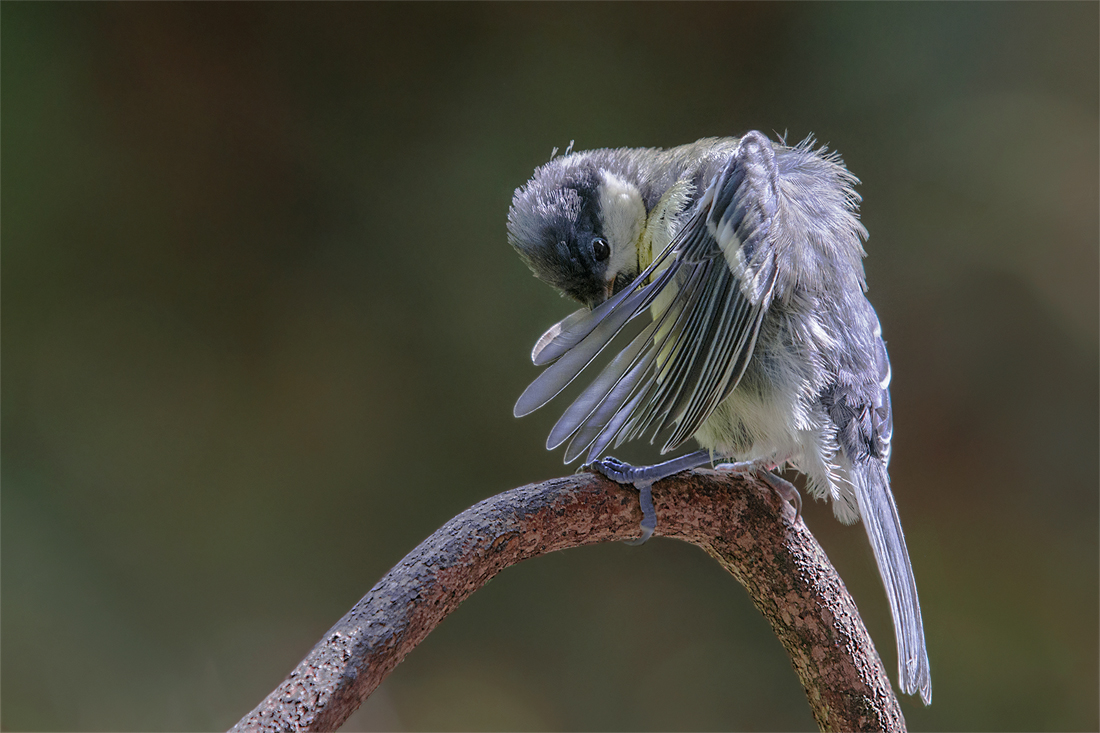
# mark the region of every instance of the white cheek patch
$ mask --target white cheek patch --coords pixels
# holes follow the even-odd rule
[[[604,231],[609,243],[611,251],[607,274],[609,280],[614,278],[617,274],[635,268],[638,262],[637,243],[645,224],[646,214],[640,193],[635,186],[604,169],[598,191],[599,203]]]

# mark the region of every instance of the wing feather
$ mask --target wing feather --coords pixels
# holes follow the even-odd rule
[[[650,337],[658,325],[655,320],[648,326],[624,349],[616,355],[612,361],[570,406],[561,417],[552,429],[547,442],[547,448],[551,450],[565,442],[605,400],[624,376],[631,369],[646,346]]]
[[[605,398],[576,430],[566,452],[565,459],[567,463],[572,462],[601,438],[616,415],[622,412],[624,404],[634,396],[644,394],[644,380],[653,365],[653,356],[651,352],[641,354],[626,374],[610,388]]]
[[[543,356],[546,348],[564,332],[571,332],[583,318],[592,312],[587,308],[581,308],[552,326],[541,336],[532,351],[531,358],[533,363],[540,366],[554,360],[552,355]]]
[[[589,318],[579,320],[571,332],[561,334],[558,338],[571,341],[581,329],[586,331],[576,344],[567,350],[537,378],[528,387],[516,403],[514,414],[518,417],[524,416],[544,405],[563,390],[607,345],[629,321],[644,311],[649,301],[646,297],[653,294],[662,281],[658,280],[639,289],[628,292],[624,290],[626,297],[616,296],[616,306],[604,311],[592,324],[588,323],[611,299],[589,314]],[[542,351],[543,356],[558,342],[555,338]]]
[[[654,334],[659,331],[667,320],[674,320],[678,309],[674,305],[664,310],[659,319],[654,320],[623,350],[612,361],[566,411],[551,432],[548,446],[554,449],[572,435],[577,434],[567,450],[566,462],[571,462],[601,434],[612,415],[616,414],[630,397],[638,391],[644,392],[650,381],[645,377],[658,352],[650,347]]]

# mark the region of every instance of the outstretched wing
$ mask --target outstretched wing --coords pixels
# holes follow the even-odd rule
[[[536,363],[554,362],[530,385],[517,402],[515,415],[524,415],[547,403],[571,382],[634,319],[648,313],[652,320],[620,351],[564,413],[548,437],[548,449],[569,442],[565,458],[568,463],[588,450],[588,461],[597,459],[610,443],[669,432],[662,453],[674,449],[691,437],[739,382],[751,358],[762,319],[770,303],[776,279],[775,248],[778,174],[772,142],[758,132],[747,133],[688,215],[676,238],[630,286],[589,313],[575,312],[545,334],[532,355]]]

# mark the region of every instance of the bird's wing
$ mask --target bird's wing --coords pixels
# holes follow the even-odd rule
[[[516,415],[528,414],[559,394],[633,319],[648,313],[653,320],[622,349],[565,412],[552,431],[547,444],[551,449],[569,440],[565,461],[572,461],[587,449],[589,461],[598,458],[611,442],[670,432],[661,452],[672,450],[691,437],[739,382],[751,358],[762,319],[771,299],[776,277],[774,238],[779,204],[778,175],[772,143],[759,133],[748,133],[693,208],[675,238],[632,285],[589,313],[576,312],[546,333],[532,354],[536,363],[554,362],[532,383],[516,403]]]

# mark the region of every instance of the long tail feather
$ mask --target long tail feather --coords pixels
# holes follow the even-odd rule
[[[886,591],[893,618],[898,651],[899,687],[905,694],[919,694],[926,705],[931,703],[930,670],[916,585],[895,503],[890,488],[885,465],[874,459],[857,462],[853,467],[852,476],[859,509]]]

